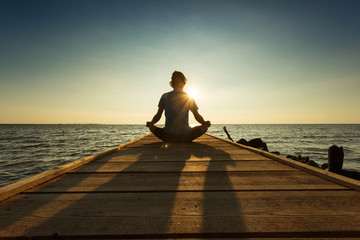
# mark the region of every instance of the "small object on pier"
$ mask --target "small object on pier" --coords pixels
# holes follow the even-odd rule
[[[229,139],[233,142],[235,141],[231,138],[231,137],[226,128],[226,126],[224,126],[223,129]]]
[[[338,147],[335,145],[334,145],[330,147],[328,151],[328,160],[329,170],[330,172],[339,173],[342,171],[343,162],[344,156],[343,147]]]

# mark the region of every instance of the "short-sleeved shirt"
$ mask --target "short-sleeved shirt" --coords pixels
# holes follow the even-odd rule
[[[164,131],[167,133],[176,134],[188,134],[192,131],[189,125],[189,110],[193,111],[198,109],[194,99],[190,98],[186,92],[178,90],[175,90],[170,92],[163,94],[159,102],[158,107],[165,109],[165,116],[166,118]]]

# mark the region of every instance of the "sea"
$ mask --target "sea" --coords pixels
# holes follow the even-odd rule
[[[112,125],[90,124],[0,124],[0,188],[7,185],[81,158],[112,148],[142,136],[150,131],[143,125]],[[327,162],[328,148],[333,145],[342,146],[344,150],[344,169],[360,172],[360,124],[214,124],[209,129],[208,133],[224,138],[228,138],[223,129],[225,125],[234,142],[242,138],[249,140],[260,137],[267,145],[270,152],[277,151],[283,156],[296,155],[306,156],[320,165]]]

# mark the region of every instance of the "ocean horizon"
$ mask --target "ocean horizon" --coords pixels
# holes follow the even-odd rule
[[[112,148],[147,134],[149,131],[144,124],[80,124],[76,123],[70,124],[19,124],[0,124],[0,187],[4,186],[78,159]],[[296,155],[306,156],[320,165],[327,162],[327,152],[329,147],[333,145],[342,146],[344,150],[344,163],[343,168],[360,172],[360,124],[214,124],[209,129],[208,133],[227,139],[222,127],[226,126],[232,138],[236,141],[242,138],[248,140],[259,138],[266,142],[270,152],[279,151],[281,156]]]

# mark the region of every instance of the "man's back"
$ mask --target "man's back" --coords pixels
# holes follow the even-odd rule
[[[188,94],[183,91],[179,90],[175,90],[170,92],[163,94],[160,100],[158,107],[165,109],[165,115],[166,119],[165,126],[165,132],[173,134],[186,134],[190,133],[191,129],[189,125],[188,116],[189,110],[197,110],[198,108],[194,100],[188,96]]]

